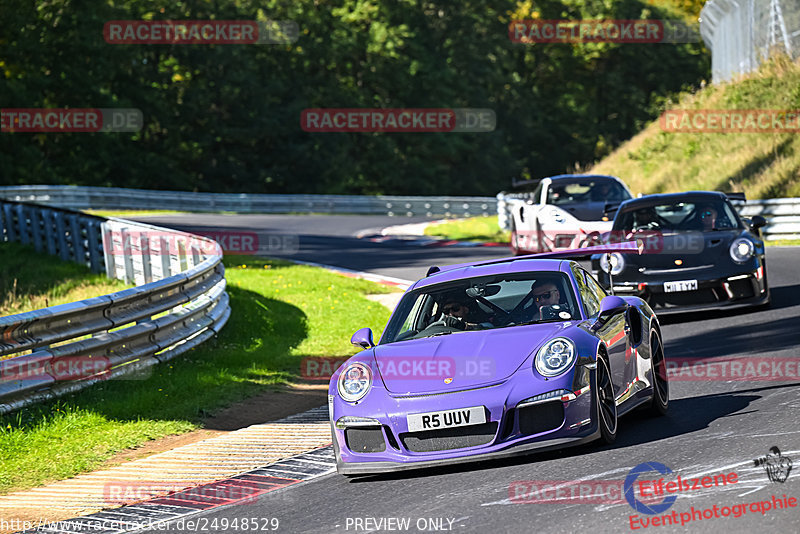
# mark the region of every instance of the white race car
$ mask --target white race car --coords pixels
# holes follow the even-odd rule
[[[633,197],[627,187],[618,177],[599,175],[560,175],[541,179],[533,193],[517,196],[526,198],[507,198],[511,216],[511,247],[514,254],[536,253],[586,247],[599,243],[601,234],[611,231],[614,211],[620,203]]]

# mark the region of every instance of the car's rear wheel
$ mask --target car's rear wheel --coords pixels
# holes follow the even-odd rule
[[[604,358],[598,356],[597,360],[596,379],[595,398],[598,409],[598,421],[600,433],[600,441],[605,444],[610,444],[615,441],[617,434],[617,410],[611,378],[611,374],[607,363]]]
[[[650,408],[650,413],[657,416],[666,415],[669,401],[669,386],[664,352],[660,337],[654,329],[650,336],[651,362],[652,366],[653,392],[653,396]]]

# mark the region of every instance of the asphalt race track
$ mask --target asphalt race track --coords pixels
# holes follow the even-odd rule
[[[679,357],[717,360],[760,358],[770,364],[767,380],[717,378],[671,380],[669,415],[655,420],[637,412],[622,418],[616,444],[602,448],[591,444],[556,452],[535,454],[514,459],[372,477],[348,478],[334,474],[261,496],[255,503],[215,509],[203,515],[211,525],[214,518],[278,518],[278,532],[559,532],[679,532],[800,532],[800,505],[775,509],[774,498],[800,499],[800,377],[779,376],[774,366],[792,359],[796,372],[800,337],[800,248],[769,248],[767,254],[768,276],[772,290],[772,306],[768,309],[675,315],[662,318],[667,361]],[[377,243],[353,237],[360,230],[414,221],[384,217],[311,216],[153,216],[140,220],[190,230],[238,230],[299,236],[299,249],[289,257],[410,279],[421,277],[429,265],[505,256],[505,248],[420,247],[392,241]],[[657,516],[636,512],[618,491],[611,498],[593,498],[600,487],[619,487],[633,468],[643,462],[659,462],[684,479],[736,473],[736,483],[681,492],[672,506]],[[753,460],[765,456],[773,445],[795,462],[784,482],[770,480],[763,466],[756,466]],[[685,527],[651,525],[645,529],[641,521],[674,513],[675,521],[687,520]],[[554,486],[581,482],[578,499],[569,499],[569,490],[558,493]],[[651,472],[641,479],[658,479],[661,475]],[[711,518],[700,519],[704,509],[710,509]],[[783,460],[784,475],[790,462]],[[180,531],[175,524],[166,530]]]

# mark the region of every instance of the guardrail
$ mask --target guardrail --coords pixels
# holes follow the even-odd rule
[[[751,217],[758,214],[767,218],[768,223],[762,230],[762,234],[765,240],[770,241],[777,240],[800,239],[800,198],[749,200],[747,202],[731,201],[742,217]],[[516,203],[524,202],[531,199],[530,193],[501,193],[497,195],[499,225],[503,229],[508,231],[511,211]]]
[[[398,216],[465,217],[496,214],[496,200],[492,197],[451,197],[324,195],[203,193],[197,192],[162,191],[82,186],[60,186],[32,185],[0,187],[0,198],[74,209],[118,210],[123,209],[198,211],[213,212],[228,211],[240,213],[309,213],[368,214]]]
[[[109,276],[138,284],[133,288],[94,298],[0,318],[0,415],[36,402],[76,391],[102,380],[137,376],[143,370],[172,358],[198,345],[220,331],[229,318],[230,312],[221,249],[214,240],[186,233],[118,219],[105,219],[58,208],[0,200],[0,241],[16,241],[32,245],[38,250],[86,265],[96,272],[106,271]]]

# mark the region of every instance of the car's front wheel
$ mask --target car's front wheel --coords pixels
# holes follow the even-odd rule
[[[596,377],[595,398],[598,409],[598,419],[600,434],[600,441],[605,444],[611,444],[616,440],[618,423],[617,419],[617,410],[611,378],[611,374],[607,363],[604,358],[598,356],[597,360]]]
[[[658,416],[667,414],[669,399],[669,386],[666,366],[663,345],[657,332],[653,330],[650,336],[650,346],[652,370],[653,390],[653,396],[650,408],[651,414]]]

